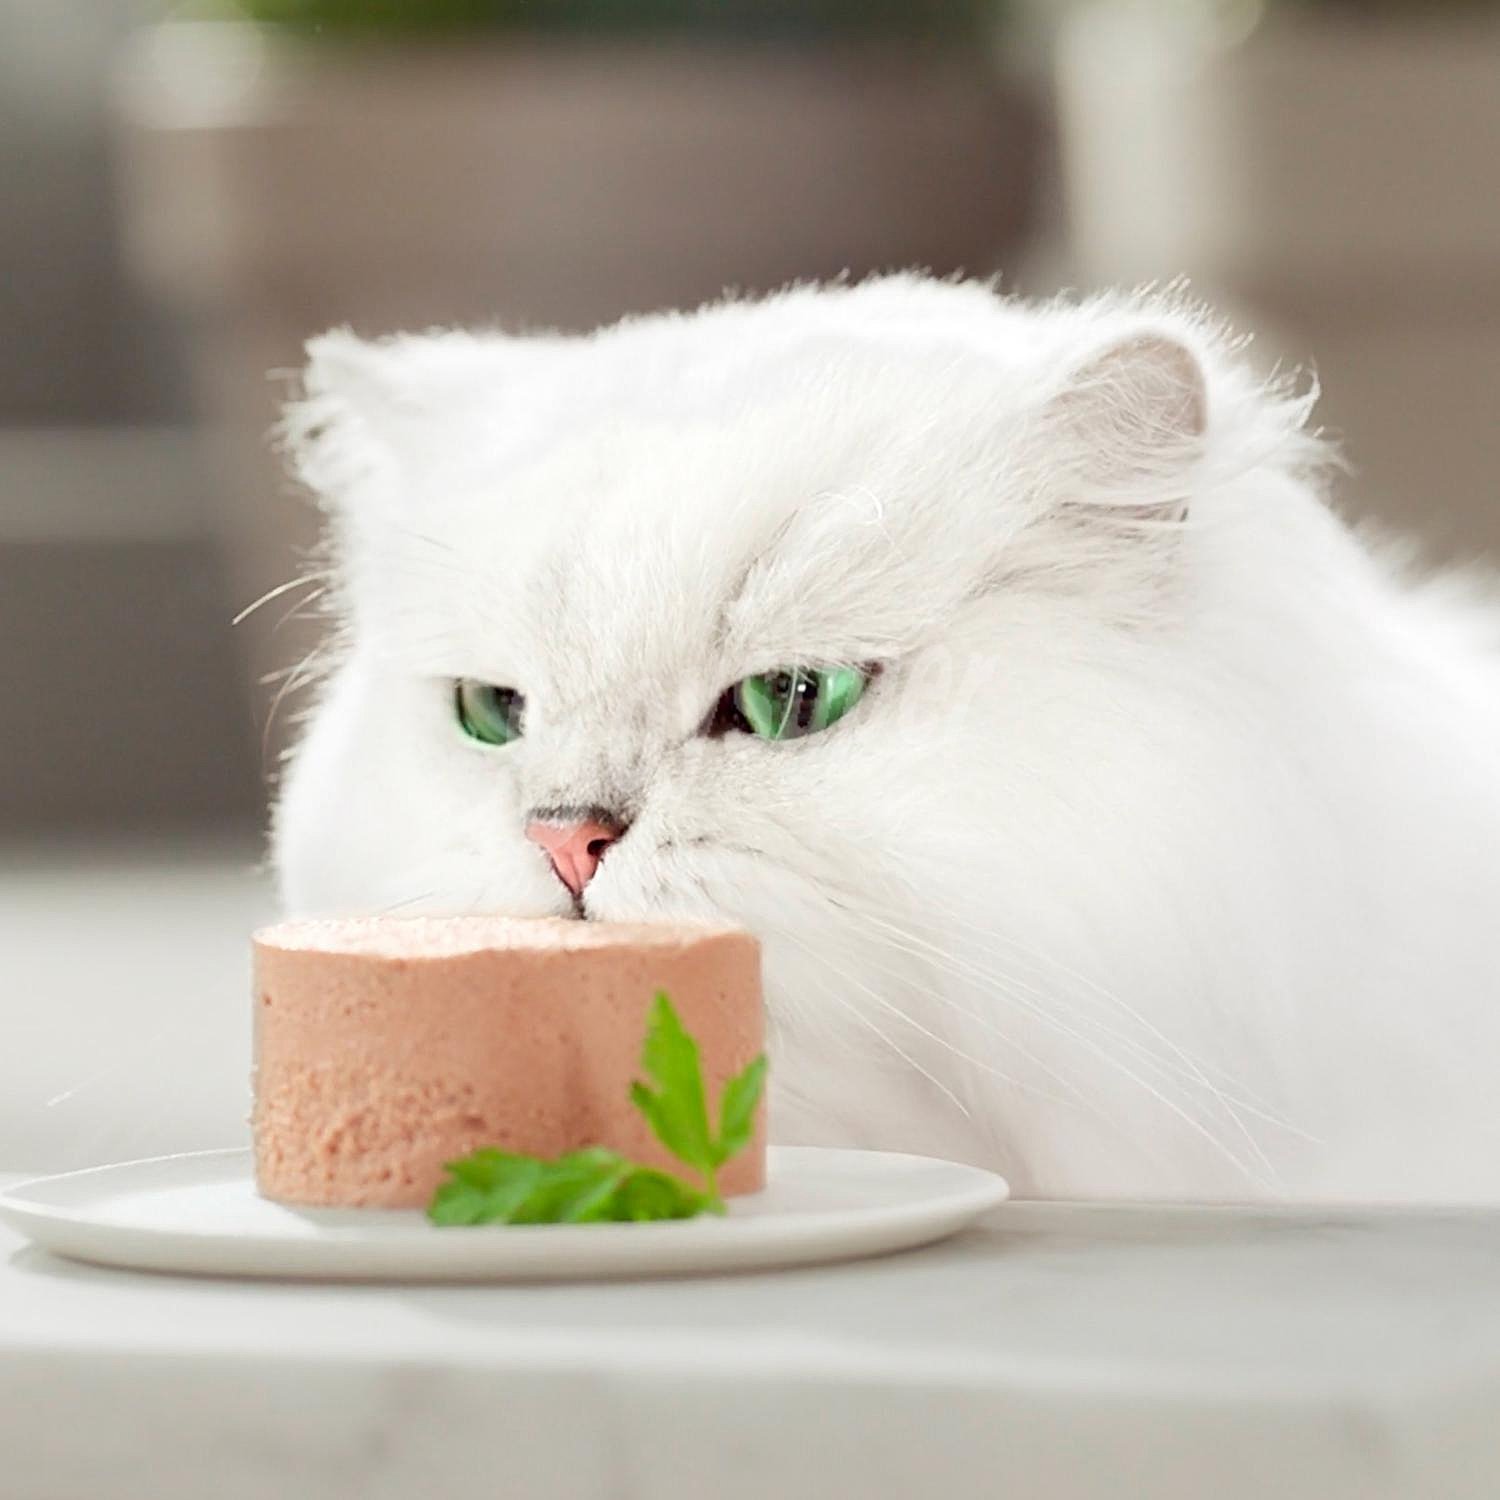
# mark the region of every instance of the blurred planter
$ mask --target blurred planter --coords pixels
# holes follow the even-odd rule
[[[1421,531],[1442,550],[1500,549],[1500,507],[1493,504],[1493,475],[1500,470],[1500,425],[1493,420],[1500,362],[1500,22],[1476,8],[1394,7],[1375,20],[1327,6],[1271,9],[1258,25],[1259,6],[1143,2],[1090,5],[1070,18],[1059,45],[1059,109],[1066,192],[1081,277],[1097,281],[1160,281],[1185,272],[1197,292],[1225,305],[1238,321],[1267,333],[1275,354],[1316,366],[1325,391],[1321,419],[1342,438],[1359,474],[1352,495],[1360,511]]]
[[[711,298],[727,285],[760,290],[796,278],[911,264],[989,271],[1018,239],[1029,204],[1034,112],[983,57],[895,44],[811,49],[513,39],[454,47],[294,43],[240,24],[172,24],[144,33],[122,72],[119,100],[128,238],[135,264],[187,324],[205,413],[220,437],[224,534],[237,589],[246,601],[289,578],[314,531],[310,509],[289,493],[264,443],[286,385],[265,375],[296,367],[307,335],[346,321],[365,334],[451,322],[579,328],[629,312]],[[245,623],[243,645],[255,678],[284,666],[317,639],[314,623],[295,619],[271,634],[284,610],[272,604]]]

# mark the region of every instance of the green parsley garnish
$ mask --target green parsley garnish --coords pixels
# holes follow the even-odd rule
[[[604,1147],[585,1148],[551,1161],[485,1147],[444,1165],[449,1178],[437,1187],[426,1214],[435,1225],[633,1222],[690,1218],[699,1214],[726,1212],[716,1178],[720,1167],[749,1143],[768,1065],[763,1055],[726,1083],[720,1100],[717,1132],[711,1125],[698,1047],[663,992],[656,993],[640,1062],[654,1086],[638,1081],[631,1084],[630,1097],[664,1145],[702,1179],[701,1189],[670,1173],[636,1163]]]

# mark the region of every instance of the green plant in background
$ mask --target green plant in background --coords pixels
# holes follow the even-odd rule
[[[997,0],[215,0],[210,0],[213,15],[232,15],[315,34],[434,34],[496,30],[609,34],[705,33],[757,37],[875,34],[941,38],[972,36],[996,8]]]

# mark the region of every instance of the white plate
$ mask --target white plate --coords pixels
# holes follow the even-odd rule
[[[159,1271],[332,1279],[459,1280],[558,1279],[743,1270],[827,1261],[910,1248],[949,1236],[1007,1197],[1005,1179],[977,1168],[911,1155],[805,1147],[771,1148],[766,1191],[731,1203],[729,1217],[628,1225],[433,1227],[419,1211],[307,1210],[278,1205],[256,1195],[247,1150],[214,1151],[150,1159],[35,1179],[0,1193],[0,1219],[49,1251],[87,1261]]]

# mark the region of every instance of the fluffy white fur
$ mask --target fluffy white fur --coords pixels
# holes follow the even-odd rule
[[[586,891],[592,918],[731,917],[762,936],[773,1031],[773,1132],[779,1139],[927,1151],[993,1164],[1028,1196],[1466,1200],[1500,1195],[1500,992],[1495,955],[1500,833],[1500,612],[1458,580],[1410,581],[1348,531],[1319,497],[1326,455],[1305,427],[1311,399],[1258,383],[1217,328],[1177,300],[1122,297],[1032,307],[981,287],[900,276],[627,322],[584,339],[440,333],[365,343],[340,332],[318,339],[287,432],[296,467],[329,511],[343,641],[284,785],[274,846],[290,912],[483,910],[568,915],[569,897],[521,826],[530,806],[605,803],[634,820]],[[870,662],[884,667],[858,708],[827,732],[787,744],[697,732],[726,685],[777,664]],[[516,687],[528,698],[525,738],[498,751],[465,739],[453,720],[452,681],[462,675]]]

